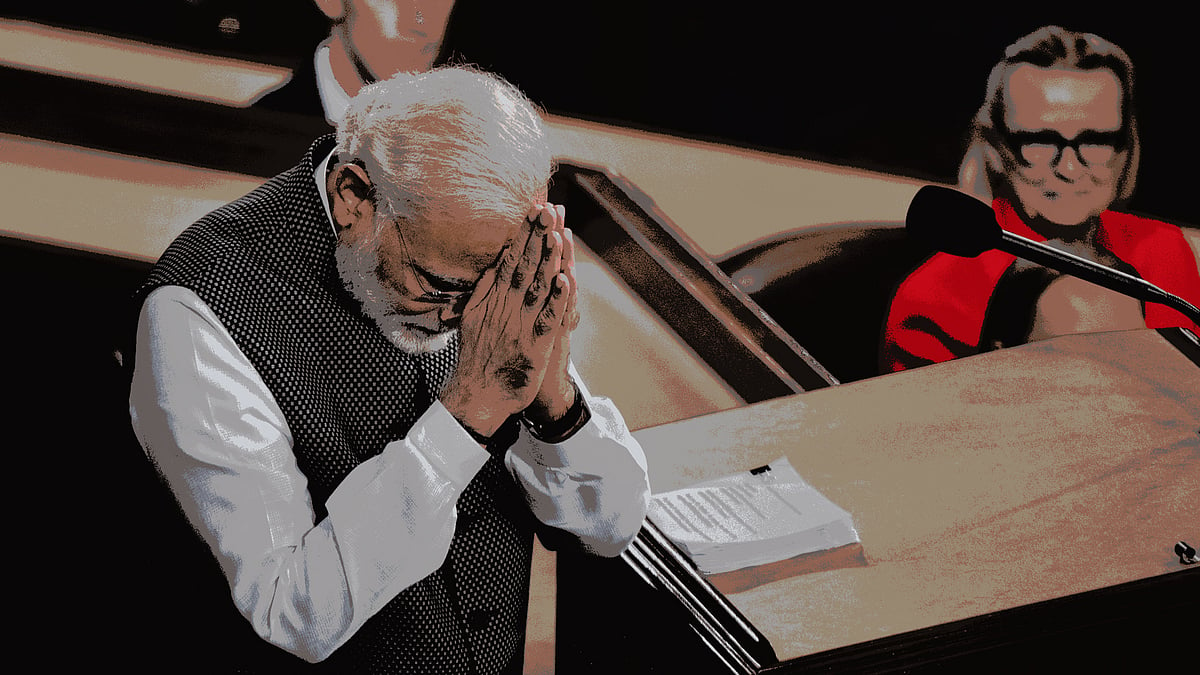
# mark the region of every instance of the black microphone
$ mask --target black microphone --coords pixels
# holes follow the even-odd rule
[[[933,249],[963,257],[974,257],[987,250],[996,249],[1143,301],[1156,302],[1176,309],[1194,321],[1200,324],[1200,310],[1183,299],[1139,278],[1075,255],[1003,230],[990,206],[968,195],[946,187],[927,185],[919,190],[910,203],[905,222],[907,232]]]

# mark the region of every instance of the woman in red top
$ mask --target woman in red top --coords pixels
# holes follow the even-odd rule
[[[960,188],[992,203],[1002,228],[1138,276],[1195,304],[1200,304],[1200,232],[1117,211],[1133,192],[1140,148],[1132,103],[1134,70],[1128,56],[1117,46],[1098,37],[1052,26],[1039,29],[1010,46],[989,77],[987,96],[971,127],[972,141],[960,169]],[[1062,334],[1148,327],[1183,326],[1200,333],[1200,327],[1173,309],[1132,299],[1072,277],[1063,276],[996,250],[969,259],[936,253],[900,284],[888,313],[882,356],[885,370],[896,371]]]

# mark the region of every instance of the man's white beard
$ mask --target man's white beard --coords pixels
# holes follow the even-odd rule
[[[380,262],[377,242],[370,242],[361,247],[339,242],[335,252],[335,259],[339,275],[348,292],[361,303],[364,312],[396,347],[408,353],[417,354],[439,351],[448,346],[456,333],[456,329],[444,329],[434,312],[415,315],[405,315],[396,311],[395,292],[383,284],[379,278]],[[435,335],[429,331],[438,331]]]

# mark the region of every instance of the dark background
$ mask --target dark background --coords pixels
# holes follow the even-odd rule
[[[1191,101],[1198,60],[1189,21],[1132,6],[1124,12],[1019,12],[986,19],[979,18],[993,7],[972,5],[969,15],[867,10],[857,3],[812,12],[779,6],[798,4],[751,0],[723,3],[636,0],[523,1],[459,0],[445,45],[451,57],[499,72],[523,88],[550,112],[934,181],[954,181],[967,124],[983,98],[986,76],[1009,42],[1048,22],[1097,33],[1124,47],[1137,67],[1137,106],[1145,147],[1139,186],[1129,210],[1192,224],[1200,223],[1182,179],[1199,146]],[[153,2],[43,3],[6,14],[53,24],[78,27],[214,53],[291,66],[311,56],[312,48],[328,31],[323,17],[308,0],[163,0]],[[220,30],[221,21],[236,17],[238,30]]]

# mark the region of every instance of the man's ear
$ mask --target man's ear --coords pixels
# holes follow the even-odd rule
[[[330,201],[330,207],[333,218],[339,228],[348,228],[365,217],[370,218],[374,216],[373,185],[365,170],[356,163],[343,163],[338,165],[329,173],[326,186]]]
[[[314,0],[314,4],[332,21],[336,22],[343,17],[345,11],[344,0]]]

